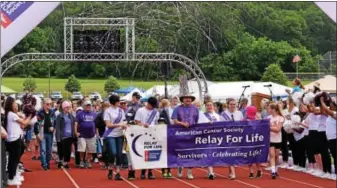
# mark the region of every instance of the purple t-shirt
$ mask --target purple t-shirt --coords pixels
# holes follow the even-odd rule
[[[180,105],[174,109],[171,119],[176,119],[179,121],[183,122],[187,122],[191,125],[193,124],[197,124],[197,123],[199,119],[199,110],[193,105],[188,106]]]
[[[76,117],[76,121],[78,124],[78,133],[80,133],[80,135],[79,137],[87,138],[91,138],[95,136],[95,124],[94,120],[96,119],[97,115],[95,112],[88,112],[83,110],[78,113]]]

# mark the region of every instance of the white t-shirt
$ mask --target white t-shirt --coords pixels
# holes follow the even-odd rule
[[[281,143],[282,141],[282,133],[281,129],[278,133],[270,131],[270,142],[273,143]],[[285,118],[281,116],[276,116],[274,117],[270,115],[269,117],[268,115],[268,119],[270,120],[270,126],[271,126],[276,123],[280,123],[282,127],[285,120]]]
[[[142,123],[147,123],[147,122],[151,115],[154,109],[153,110],[149,110],[145,107],[140,108],[138,111],[137,111],[135,116],[135,120],[140,121]],[[149,124],[150,126],[154,126],[154,125],[158,124],[158,122],[160,115],[158,111],[157,112],[155,116],[151,122]]]
[[[233,113],[232,113],[227,110],[224,112],[222,113],[226,113],[229,118],[232,119],[232,115],[233,115],[234,121],[239,121],[243,120],[243,116],[242,112],[237,110]],[[221,118],[221,121],[229,121],[227,120],[223,117],[223,116],[219,117]]]
[[[336,119],[335,119],[330,116],[326,119],[326,131],[327,139],[329,140],[336,139],[336,125],[337,127],[336,123]],[[336,112],[333,113],[336,115]]]
[[[296,107],[294,107],[290,113],[287,109],[283,111],[285,117],[288,119],[287,115],[288,116],[289,116],[293,115],[300,110]]]
[[[207,112],[208,115],[209,113],[210,118],[211,116],[212,121],[207,118],[208,117],[204,114],[206,113],[201,113],[199,117],[198,123],[204,123],[215,122],[220,121],[221,117],[220,119],[220,115],[214,112],[210,113]]]
[[[310,113],[309,116],[310,116],[307,122],[309,125],[309,130],[313,130],[318,131],[319,126],[320,122],[320,115],[316,115],[312,113]]]
[[[326,121],[328,117],[327,115],[320,115],[319,120],[319,124],[318,131],[321,132],[325,132],[326,130]]]
[[[110,121],[113,125],[116,118],[117,119],[119,114],[119,110],[120,108],[116,108],[110,107],[109,108],[105,110],[104,115],[104,121]],[[123,136],[123,129],[119,127],[113,129],[112,130],[108,136],[109,137],[118,137]],[[121,109],[122,115],[122,117],[119,123],[124,121],[125,119],[125,114],[123,110]],[[108,129],[106,126],[106,130]]]
[[[7,140],[8,142],[12,142],[15,141],[21,137],[22,139],[23,137],[23,131],[20,125],[17,121],[19,118],[20,117],[16,114],[12,112],[9,112],[7,118],[7,135],[8,133]]]

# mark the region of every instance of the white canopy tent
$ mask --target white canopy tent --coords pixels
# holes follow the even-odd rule
[[[157,95],[164,96],[165,94],[165,85],[156,85],[152,87],[145,92],[145,95],[148,96],[153,96]],[[167,85],[167,87],[168,91],[174,87],[171,85]]]
[[[319,83],[320,84],[320,88],[323,92],[324,91],[332,93],[336,93],[336,77],[331,75],[330,75],[325,76],[325,77],[310,83],[306,85],[305,84],[305,89],[313,89],[315,83]]]
[[[134,92],[138,92],[141,96],[141,97],[145,97],[146,96],[145,93],[144,93],[140,90],[137,88],[136,88],[130,92],[126,95],[121,98],[121,99],[129,101],[133,100],[132,99],[132,95]]]

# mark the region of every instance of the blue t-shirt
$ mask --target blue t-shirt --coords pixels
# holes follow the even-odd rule
[[[85,110],[78,112],[77,116],[76,117],[76,121],[78,124],[78,130],[77,130],[80,135],[79,137],[87,138],[91,138],[95,136],[95,120],[97,116],[98,115],[94,112],[90,111],[83,111]]]
[[[296,92],[300,92],[301,90],[302,89],[298,86],[295,86],[292,90],[292,94],[294,94]]]
[[[72,130],[71,125],[72,127],[71,122],[71,120],[68,114],[65,114],[64,117],[64,126],[65,124],[64,128],[64,132],[63,139],[72,137]]]

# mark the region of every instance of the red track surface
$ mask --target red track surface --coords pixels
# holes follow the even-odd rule
[[[280,179],[272,180],[268,172],[263,172],[263,179],[248,179],[248,167],[238,167],[236,171],[237,175],[237,179],[233,181],[227,178],[228,172],[228,168],[215,168],[216,179],[212,181],[206,178],[207,173],[206,169],[197,168],[193,169],[195,180],[187,180],[186,175],[181,179],[175,178],[168,180],[161,177],[160,170],[153,171],[157,179],[155,180],[140,180],[138,179],[130,182],[127,180],[122,181],[108,180],[107,177],[107,171],[101,170],[98,165],[94,165],[92,169],[77,169],[73,168],[68,171],[57,169],[55,164],[53,163],[51,171],[43,171],[41,170],[39,161],[31,161],[27,155],[23,156],[23,160],[25,167],[33,170],[33,172],[28,173],[24,173],[25,181],[21,187],[24,188],[106,188],[110,187],[117,188],[189,188],[218,188],[222,187],[231,188],[335,188],[337,183],[331,180],[320,179],[306,174],[283,169],[279,171]],[[123,177],[127,177],[127,171],[123,170],[121,174]],[[136,177],[139,178],[139,171],[137,171]],[[173,175],[176,175],[176,170],[173,170]]]

